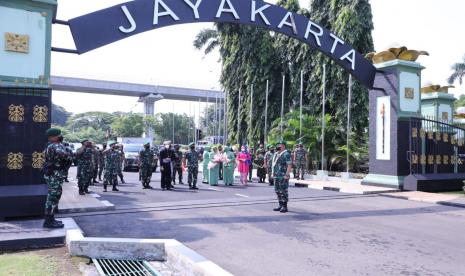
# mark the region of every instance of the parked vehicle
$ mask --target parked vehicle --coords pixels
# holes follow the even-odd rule
[[[134,170],[138,171],[140,169],[139,164],[139,153],[142,148],[142,144],[121,144],[123,145],[124,155],[123,170],[125,171]]]

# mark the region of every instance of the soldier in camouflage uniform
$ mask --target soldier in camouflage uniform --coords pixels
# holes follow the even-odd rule
[[[297,173],[296,175],[294,172],[294,178],[304,180],[305,169],[307,161],[307,152],[303,147],[302,143],[299,143],[298,148],[295,150],[293,158],[294,158],[293,163],[295,166]]]
[[[268,150],[265,155],[265,163],[267,168],[267,172],[268,176],[269,186],[273,186],[274,185],[273,181],[272,172],[272,162],[273,156],[275,152],[275,149],[273,145],[270,144],[266,146]]]
[[[146,143],[145,145],[144,143],[144,149],[139,152],[139,157],[140,175],[140,179],[142,183],[143,187],[143,189],[153,189],[150,185],[152,175],[153,171],[153,165],[155,153],[154,152],[150,147],[150,143]]]
[[[120,179],[122,184],[125,184],[123,172],[124,162],[125,158],[124,147],[123,145],[120,145],[116,148],[119,149],[120,156],[117,171],[118,171],[118,175]]]
[[[70,147],[69,143],[63,143],[63,136],[60,136],[59,138],[59,142],[63,144],[67,153],[70,157],[70,159],[66,162],[63,164],[63,168],[64,182],[69,182],[68,178],[68,174],[69,170],[72,165],[73,159],[73,152],[71,148]]]
[[[187,152],[184,157],[183,160],[184,167],[188,167],[188,179],[189,189],[191,189],[198,190],[197,186],[198,174],[199,162],[200,156],[199,152],[196,151],[195,147],[195,143],[190,143],[192,144],[189,144],[190,151]]]
[[[89,140],[86,139],[81,142],[82,146],[76,153],[76,157],[78,165],[78,173],[77,177],[78,179],[79,195],[85,195],[86,193],[90,193],[88,189],[92,181],[94,166],[94,152],[92,144]]]
[[[286,149],[286,141],[280,141],[277,145],[277,149],[278,151],[274,154],[272,164],[272,170],[276,194],[279,202],[279,207],[272,210],[276,211],[280,211],[282,214],[288,211],[287,207],[288,201],[288,189],[289,185],[290,173],[292,169],[292,164],[291,157],[290,153]]]
[[[183,176],[182,163],[183,155],[181,151],[180,150],[180,146],[178,145],[174,145],[174,153],[172,161],[172,181],[174,186],[176,183],[176,174],[178,174],[180,184],[184,184],[183,181]]]
[[[118,149],[117,142],[115,141],[109,141],[108,144],[110,148],[104,151],[103,154],[105,157],[104,184],[104,192],[107,192],[107,185],[112,185],[112,191],[120,191],[116,188],[118,173],[118,169],[121,163],[120,160],[121,153]]]
[[[259,178],[259,182],[257,183],[265,183],[266,174],[265,155],[266,151],[265,153],[264,145],[262,144],[261,143],[258,150],[257,148],[256,155],[256,156],[254,164],[256,165],[257,169],[257,177]]]
[[[102,175],[104,170],[104,166],[105,160],[103,153],[107,148],[106,142],[102,144],[102,149],[98,151],[100,152],[99,157],[99,161],[98,159],[99,164],[98,166],[99,168],[98,173],[98,177],[99,181],[102,181]]]
[[[95,184],[95,183],[99,183],[97,180],[99,168],[100,151],[99,148],[95,145],[97,144],[93,143],[93,151],[94,155],[93,162],[93,179],[92,183]]]
[[[298,147],[297,143],[294,147],[294,148],[291,153],[292,170],[295,180],[297,177],[297,169],[294,159],[295,161],[296,150],[297,152]]]
[[[54,215],[54,211],[57,207],[62,194],[62,185],[65,178],[64,171],[62,166],[70,161],[72,157],[68,153],[63,145],[59,141],[61,133],[61,130],[54,128],[50,128],[46,133],[49,142],[45,151],[44,177],[48,187],[48,192],[45,207],[45,219],[43,225],[44,228],[63,228],[64,226],[62,222],[55,220]]]

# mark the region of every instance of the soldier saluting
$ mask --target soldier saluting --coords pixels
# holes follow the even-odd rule
[[[195,143],[190,143],[189,145],[190,151],[185,154],[183,161],[184,167],[186,167],[187,165],[188,171],[188,180],[189,188],[191,189],[198,190],[197,185],[198,176],[198,172],[200,153],[195,150]]]
[[[90,193],[88,189],[92,181],[93,176],[94,164],[94,152],[92,143],[87,138],[81,142],[82,146],[81,148],[77,150],[76,154],[76,158],[78,163],[78,171],[77,175],[78,179],[79,195],[85,195],[86,193]]]
[[[105,167],[104,174],[104,192],[107,192],[107,185],[112,185],[112,191],[120,191],[116,187],[117,184],[118,170],[120,163],[120,153],[118,149],[117,142],[115,141],[109,141],[108,144],[110,148],[104,151],[103,153],[105,160],[104,169]]]
[[[63,166],[69,162],[72,158],[66,150],[62,143],[60,142],[61,130],[56,128],[49,128],[46,133],[49,142],[45,151],[45,162],[43,170],[44,174],[44,178],[48,187],[48,192],[45,207],[45,219],[43,225],[44,228],[63,228],[64,226],[62,222],[54,219],[54,211],[57,207],[62,194],[62,185],[65,178]]]
[[[142,149],[139,153],[139,157],[140,175],[140,179],[142,183],[143,187],[143,189],[153,189],[150,185],[153,169],[153,165],[155,153],[154,152],[150,147],[150,143],[146,143],[145,145],[144,143],[144,149]]]
[[[276,211],[280,211],[282,213],[288,212],[287,206],[288,202],[288,189],[289,185],[290,173],[292,169],[292,164],[291,157],[290,153],[286,149],[286,141],[281,141],[277,143],[277,152],[274,154],[272,162],[272,173],[274,182],[275,190],[279,203],[279,207],[272,210]]]
[[[179,180],[179,184],[184,184],[183,181],[183,176],[182,163],[183,155],[181,151],[180,152],[180,147],[177,143],[175,146],[174,144],[174,153],[172,161],[172,181],[174,186],[176,183],[176,174],[178,174]]]

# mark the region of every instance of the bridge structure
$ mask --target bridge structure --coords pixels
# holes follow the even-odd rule
[[[166,86],[112,81],[70,77],[56,76],[51,76],[51,89],[55,91],[72,92],[121,96],[138,97],[140,102],[144,103],[144,114],[149,115],[155,115],[154,103],[162,99],[171,100],[205,102],[215,99],[224,100],[224,91],[198,89],[181,87]]]

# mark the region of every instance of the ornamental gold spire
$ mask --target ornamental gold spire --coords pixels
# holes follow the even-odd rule
[[[453,86],[449,86],[433,85],[429,85],[427,86],[426,86],[421,89],[421,93],[434,93],[439,92],[448,93],[449,89],[452,88],[456,88]]]
[[[420,55],[424,55],[429,56],[429,53],[425,51],[409,50],[407,47],[403,46],[398,48],[391,48],[386,51],[378,52],[379,53],[373,52],[368,54],[364,56],[375,64],[377,64],[397,59],[406,61],[410,61],[415,62]]]

